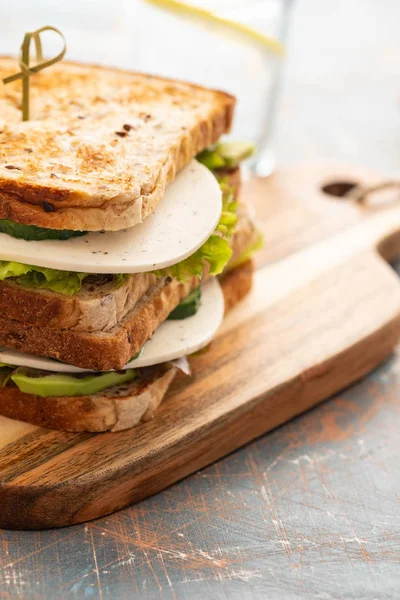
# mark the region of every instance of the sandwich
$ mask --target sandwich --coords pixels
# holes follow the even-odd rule
[[[226,93],[153,76],[66,62],[31,77],[31,122],[20,121],[20,90],[17,82],[0,90],[0,414],[50,428],[74,431],[118,431],[152,417],[178,371],[189,372],[186,355],[206,346],[218,328],[223,315],[250,291],[252,276],[251,254],[260,247],[261,237],[247,206],[240,199],[240,163],[253,152],[251,144],[220,142],[232,123],[235,99]],[[1,80],[15,71],[15,60],[3,57],[0,61]]]

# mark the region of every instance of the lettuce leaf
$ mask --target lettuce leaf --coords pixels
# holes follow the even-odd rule
[[[130,277],[130,274],[128,273],[124,274],[114,274],[114,284],[116,288],[118,288],[122,286],[126,279]]]
[[[228,240],[234,232],[237,221],[237,204],[234,200],[234,189],[225,182],[227,181],[223,180],[219,182],[223,195],[223,205],[220,220],[215,232],[195,253],[178,263],[165,268],[153,271],[158,276],[168,276],[183,281],[193,276],[197,276],[201,280],[205,266],[209,264],[209,273],[214,276],[220,274],[223,270],[231,257],[232,251]]]
[[[227,183],[226,179],[221,179],[219,184],[223,194],[222,201],[222,211],[219,223],[217,229],[224,237],[228,238],[232,236],[236,228],[238,218],[236,213],[238,205],[234,197],[234,188]]]
[[[158,276],[168,276],[183,281],[195,276],[201,279],[205,265],[208,263],[210,274],[215,275],[220,274],[231,257],[232,251],[227,240],[217,235],[213,234],[195,253],[178,263],[162,269],[153,272]]]
[[[14,277],[18,276],[23,275],[29,272],[30,268],[28,265],[23,264],[16,262],[0,261],[0,280],[2,281],[9,277]]]
[[[81,288],[83,280],[90,275],[88,273],[65,271],[13,262],[3,261],[0,260],[0,281],[13,277],[18,278],[17,283],[27,288],[45,289],[61,293],[67,295],[73,295],[78,292]],[[130,275],[128,274],[114,274],[114,284],[118,289]]]
[[[47,268],[28,265],[16,262],[0,261],[0,281],[12,277],[18,277],[18,283],[25,287],[34,288],[40,288],[58,292],[68,295],[72,295],[80,290],[83,280],[89,275],[86,273],[79,273],[68,271],[64,271]]]

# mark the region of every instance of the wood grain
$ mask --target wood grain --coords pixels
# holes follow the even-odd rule
[[[400,289],[398,278],[379,255],[376,248],[383,249],[386,258],[400,249],[400,209],[390,202],[378,208],[360,209],[340,200],[332,200],[320,191],[322,180],[358,176],[358,172],[347,167],[315,166],[282,171],[269,180],[252,183],[247,187],[247,195],[256,199],[259,216],[267,235],[266,248],[260,259],[252,294],[230,314],[208,352],[192,358],[193,376],[189,382],[180,378],[154,420],[132,430],[115,434],[75,435],[17,426],[14,442],[1,437],[11,422],[0,420],[0,505],[0,526],[10,528],[42,528],[72,524],[95,518],[149,496],[306,410],[361,377],[378,364],[391,352],[400,334]],[[308,216],[302,228],[297,221],[303,206]],[[296,230],[301,241],[302,251],[296,251]],[[272,219],[268,214],[272,207],[275,212]],[[293,191],[288,194],[287,181]]]
[[[399,466],[400,354],[396,354],[362,381],[256,441],[160,493],[111,516],[74,527],[32,532],[0,531],[0,596],[5,600],[74,600],[78,598],[140,600],[294,600],[351,600],[397,600],[400,586],[400,470]],[[277,139],[279,163],[335,156],[352,163],[361,163],[389,174],[400,171],[399,132],[399,109],[400,3],[396,0],[383,0],[361,6],[358,0],[328,3],[317,0],[295,1]],[[86,19],[87,1],[69,5],[68,23],[64,3],[53,4],[54,18],[68,38],[70,52],[75,43],[79,57],[90,51],[89,60],[135,63],[134,53],[120,41],[120,30],[114,30],[116,42],[104,44],[104,28],[95,28],[105,13],[100,9]],[[21,0],[8,4],[7,14],[0,22],[2,52],[16,51],[33,13],[39,24],[49,20],[45,4]],[[308,246],[317,230],[309,225],[315,214],[311,210],[307,227],[311,236],[303,239]],[[80,35],[70,28],[78,24],[92,35]],[[334,229],[327,225],[329,236],[341,228],[340,222]],[[80,13],[72,24],[69,12]]]

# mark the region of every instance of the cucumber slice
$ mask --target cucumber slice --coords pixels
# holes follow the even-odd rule
[[[172,311],[168,317],[169,320],[181,320],[192,316],[196,314],[199,309],[201,300],[201,288],[199,287],[194,290]]]
[[[11,376],[12,380],[22,392],[29,394],[44,397],[67,396],[79,396],[95,394],[113,386],[122,384],[131,381],[137,377],[136,371],[133,369],[115,373],[115,371],[79,376],[60,374],[52,374],[35,376],[35,372],[31,370],[16,371]]]
[[[50,239],[57,240],[66,240],[70,238],[84,235],[88,232],[83,231],[61,230],[57,230],[44,228],[16,223],[8,219],[2,219],[0,222],[0,233],[4,233],[16,238],[28,241],[41,241]]]

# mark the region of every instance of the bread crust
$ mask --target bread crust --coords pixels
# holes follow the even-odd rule
[[[120,386],[116,386],[96,395],[76,397],[57,397],[45,398],[24,393],[12,384],[0,389],[0,414],[9,418],[22,420],[39,426],[76,432],[87,431],[91,432],[118,431],[130,428],[142,421],[149,420],[164,398],[177,372],[176,368],[165,364],[140,370],[142,379]],[[225,312],[231,310],[251,289],[253,269],[252,261],[248,261],[221,278],[221,284],[225,301]]]
[[[88,332],[103,331],[111,331],[129,311],[133,309],[142,296],[158,281],[153,273],[141,273],[128,276],[118,288],[112,276],[97,276],[88,278],[84,281],[80,292],[71,296],[47,290],[27,288],[20,285],[11,279],[0,282],[0,314],[9,319],[37,326]]]
[[[253,281],[254,264],[252,260],[250,259],[225,274],[220,280],[221,287],[224,295],[225,307],[225,314],[226,314],[248,295],[251,290]]]
[[[116,230],[135,225],[147,217],[163,197],[167,185],[186,164],[203,149],[216,142],[231,127],[235,101],[229,94],[163,78],[114,69],[68,62],[64,62],[34,76],[31,83],[34,120],[22,123],[18,106],[20,95],[18,83],[0,87],[0,115],[4,115],[4,124],[0,121],[0,217],[20,223],[56,229],[89,230]],[[0,79],[14,71],[16,66],[12,60],[0,57]],[[71,96],[70,90],[79,86],[79,101]]]
[[[169,387],[177,372],[176,368],[166,365],[160,365],[147,370],[147,376],[141,378],[137,381],[121,386],[116,386],[96,395],[69,397],[39,397],[22,392],[15,386],[8,386],[0,390],[1,414],[9,418],[20,420],[51,429],[56,429],[77,432],[86,431],[93,432],[118,431],[131,428],[141,422],[149,420],[162,401]]]

